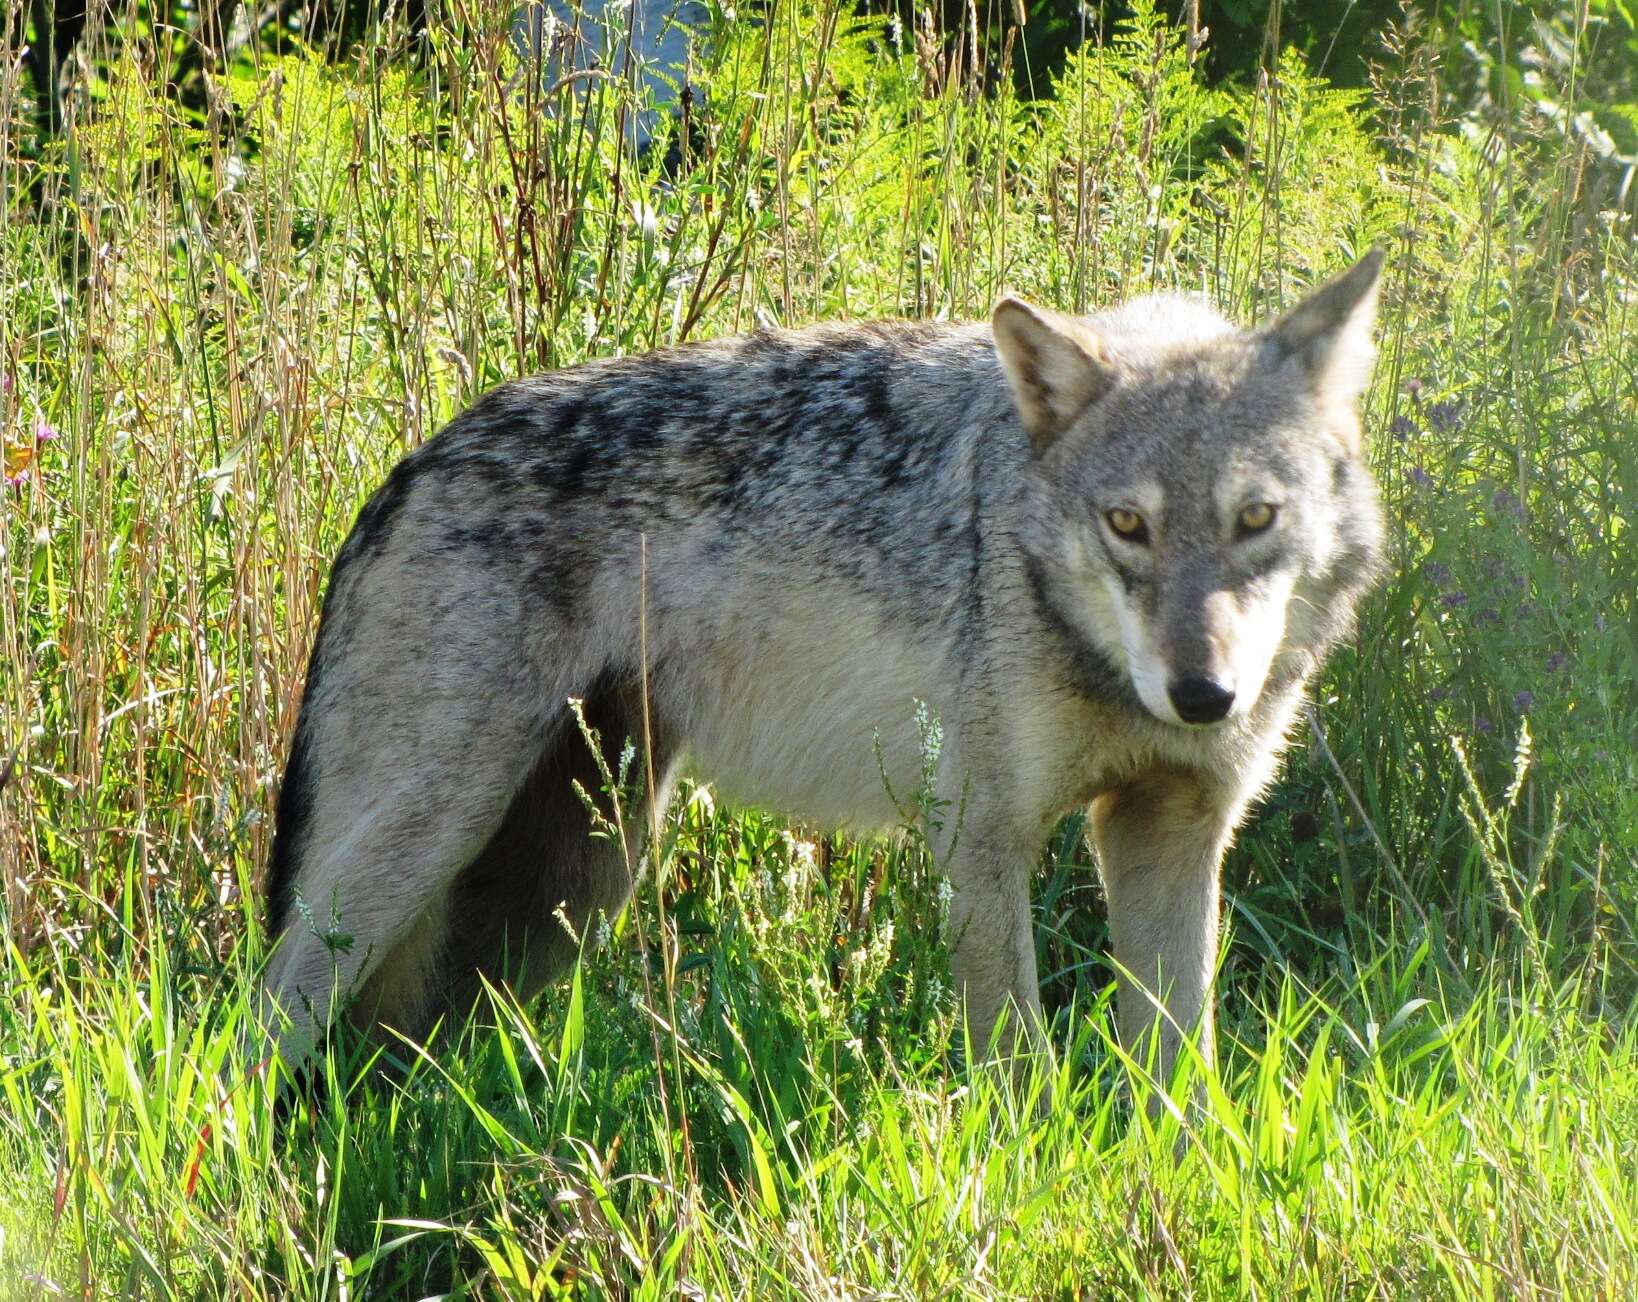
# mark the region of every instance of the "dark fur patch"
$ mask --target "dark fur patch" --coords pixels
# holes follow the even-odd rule
[[[607,808],[596,756],[566,706],[543,752],[515,794],[502,823],[480,853],[456,876],[450,891],[443,985],[434,998],[453,1013],[464,1014],[481,989],[480,974],[494,983],[508,982],[520,997],[528,997],[573,958],[576,946],[556,915],[560,907],[578,930],[593,925],[599,909],[612,916],[624,903],[631,884],[619,847],[593,837],[589,815],[573,787],[576,782]],[[638,683],[630,676],[604,672],[581,697],[587,723],[598,733],[604,763],[615,773],[628,740],[637,746],[637,764],[642,764],[643,718]],[[671,744],[655,735],[655,773],[663,774],[670,759]],[[628,810],[628,826],[641,827],[641,819]]]
[[[1025,563],[1026,574],[1039,611],[1048,626],[1059,639],[1081,690],[1091,697],[1111,702],[1120,701],[1136,709],[1143,708],[1127,676],[1098,648],[1088,641],[1065,614],[1052,589],[1051,581],[1042,563],[1034,556],[1027,556]]]
[[[1242,572],[1248,581],[1258,581],[1266,578],[1282,568],[1291,565],[1291,560],[1283,547],[1261,555],[1255,560],[1246,564]]]
[[[571,442],[561,459],[541,465],[537,471],[537,479],[541,486],[549,489],[557,502],[576,500],[584,494],[599,465],[598,449],[593,440],[576,430],[577,421],[562,428],[563,437]]]
[[[1098,543],[1103,552],[1110,569],[1119,581],[1124,592],[1130,595],[1135,593],[1139,583],[1139,575],[1124,563],[1100,528],[1097,537]]]
[[[378,555],[390,539],[395,522],[416,484],[424,476],[442,469],[442,448],[436,439],[399,461],[383,483],[362,508],[336,561],[332,584],[344,565],[357,558]]]
[[[884,370],[878,366],[870,370],[860,382],[864,414],[871,420],[885,426],[890,426],[896,421],[896,411],[891,394],[891,388]]]

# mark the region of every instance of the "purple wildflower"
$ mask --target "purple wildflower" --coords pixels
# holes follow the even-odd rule
[[[10,372],[4,372],[0,374],[0,396],[8,396],[13,392],[14,381]]]
[[[1412,377],[1407,380],[1405,387],[1407,393],[1413,401],[1419,400],[1424,386],[1422,379]]]
[[[1491,734],[1494,730],[1494,725],[1486,716],[1479,716],[1475,722],[1475,728],[1478,733],[1483,734]]]
[[[1555,651],[1548,656],[1545,662],[1545,668],[1547,672],[1556,672],[1564,667],[1568,662],[1568,655],[1561,651]]]
[[[1420,466],[1414,466],[1408,471],[1408,476],[1414,485],[1420,487],[1428,487],[1432,485],[1434,479]]]
[[[1441,684],[1431,689],[1429,693],[1430,699],[1437,702],[1448,699],[1454,695],[1454,688],[1447,684]]]
[[[1513,706],[1519,713],[1529,713],[1535,702],[1535,695],[1527,689],[1517,693],[1513,699]]]
[[[35,429],[35,438],[37,443],[46,443],[59,437],[59,431],[42,417],[37,422]]]
[[[1424,574],[1429,581],[1437,586],[1442,587],[1448,583],[1452,576],[1448,567],[1438,561],[1428,561],[1423,567]]]
[[[1462,589],[1443,593],[1441,599],[1444,605],[1450,609],[1456,609],[1464,606],[1469,602],[1468,594]]]
[[[1476,611],[1472,621],[1477,628],[1499,623],[1501,618],[1498,611],[1493,608],[1487,607]]]
[[[1510,514],[1519,519],[1524,518],[1525,512],[1522,502],[1511,492],[1505,489],[1498,489],[1491,498],[1491,510],[1497,514]]]
[[[1431,405],[1426,412],[1431,426],[1436,432],[1450,432],[1458,427],[1462,411],[1462,404],[1458,402],[1439,402]]]
[[[1390,431],[1397,440],[1403,441],[1417,432],[1414,422],[1407,416],[1401,414],[1394,417],[1389,426]]]
[[[8,487],[19,489],[25,485],[29,477],[29,472],[26,468],[14,474],[6,477],[5,482]]]

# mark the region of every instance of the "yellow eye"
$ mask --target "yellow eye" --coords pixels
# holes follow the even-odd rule
[[[1135,512],[1124,508],[1114,508],[1109,511],[1106,517],[1111,528],[1117,535],[1129,541],[1140,543],[1148,541],[1148,532],[1146,524],[1142,516]]]
[[[1238,521],[1241,531],[1245,533],[1257,533],[1267,530],[1272,524],[1276,515],[1276,507],[1267,503],[1254,503],[1243,508],[1239,514]]]

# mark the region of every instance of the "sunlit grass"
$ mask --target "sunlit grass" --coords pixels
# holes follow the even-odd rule
[[[1427,1296],[1548,1288],[1576,1295],[1626,1296],[1637,1259],[1638,1059],[1632,1033],[1577,1011],[1572,992],[1541,988],[1505,961],[1472,999],[1454,1007],[1420,974],[1426,950],[1372,956],[1364,974],[1320,996],[1288,984],[1231,1035],[1215,1071],[1187,1065],[1158,1121],[1145,1119],[1146,1076],[1111,1044],[1101,1008],[1067,1018],[1048,1111],[1035,1107],[1044,1081],[1005,1082],[932,1063],[910,1067],[887,1042],[849,1070],[819,1044],[759,1040],[729,1018],[682,1033],[659,1060],[644,1047],[653,1011],[616,997],[620,977],[588,969],[533,1014],[501,1002],[453,1048],[414,1062],[402,1078],[337,1065],[327,1099],[297,1104],[276,1141],[267,1086],[235,1057],[248,1006],[243,979],[181,974],[157,951],[139,972],[109,953],[104,977],[65,1000],[66,974],[11,958],[7,972],[5,1289],[26,1296],[32,1270],[71,1288],[79,1270],[104,1294],[336,1296],[349,1285],[376,1295],[550,1296],[566,1285],[659,1297],[685,1290],[779,1296],[1101,1296],[1111,1292],[1263,1292],[1285,1287]],[[723,980],[754,980],[759,955],[723,973]],[[684,996],[710,1004],[708,982],[684,981]]]

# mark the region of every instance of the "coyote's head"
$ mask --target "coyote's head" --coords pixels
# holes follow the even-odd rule
[[[1028,540],[1035,587],[1074,634],[1123,671],[1148,713],[1169,724],[1210,726],[1248,713],[1271,683],[1288,684],[1349,627],[1353,608],[1379,563],[1382,522],[1363,458],[1356,405],[1371,371],[1373,321],[1382,254],[1376,250],[1273,323],[1255,331],[1240,331],[1198,303],[1171,295],[1140,299],[1106,315],[1076,319],[1004,298],[992,315],[995,343],[1023,424],[1034,442],[1040,493]]]

